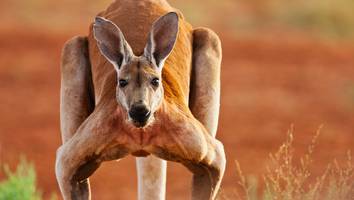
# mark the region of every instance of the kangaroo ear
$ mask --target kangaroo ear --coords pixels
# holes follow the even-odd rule
[[[94,38],[96,39],[98,47],[101,53],[115,66],[116,70],[119,70],[121,66],[129,61],[133,54],[132,49],[126,41],[120,29],[113,22],[108,20],[101,17],[96,17],[95,22],[93,26],[93,30]]]
[[[144,51],[144,55],[152,62],[155,63],[158,68],[162,69],[164,62],[167,58],[171,52],[173,48],[177,38],[178,32],[178,15],[174,12],[170,12],[156,20],[153,24],[150,32],[148,38],[147,44]]]

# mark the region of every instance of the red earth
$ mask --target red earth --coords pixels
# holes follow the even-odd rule
[[[320,174],[334,157],[343,162],[347,150],[354,150],[354,46],[344,42],[329,42],[301,35],[288,36],[279,33],[267,36],[232,37],[221,34],[224,54],[222,69],[222,97],[219,129],[217,137],[224,143],[227,155],[228,163],[222,187],[223,193],[232,198],[237,186],[236,169],[234,160],[238,159],[245,174],[258,176],[265,172],[268,154],[277,150],[278,146],[285,140],[287,131],[293,123],[295,130],[295,146],[297,155],[304,153],[319,125],[324,124],[314,156],[313,175]],[[60,74],[59,67],[61,46],[74,34],[59,34],[45,31],[22,29],[0,30],[0,162],[15,166],[21,155],[25,155],[27,159],[34,162],[38,176],[38,183],[46,199],[54,192],[59,194],[54,174],[55,151],[60,144],[59,119],[59,96]],[[136,199],[136,176],[134,158],[129,157],[117,162],[107,162],[92,176],[93,199]],[[168,168],[167,199],[187,199],[190,191],[191,174],[179,164],[170,163]]]

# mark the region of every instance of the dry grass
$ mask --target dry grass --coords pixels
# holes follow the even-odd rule
[[[353,37],[354,12],[352,10],[354,3],[352,0],[300,0],[296,1],[286,0],[272,0],[266,2],[265,11],[269,19],[283,25],[301,29],[325,33],[330,36],[343,37]]]
[[[354,39],[354,13],[353,11],[354,1],[350,0],[296,0],[298,1],[289,0],[221,0],[217,2],[210,0],[194,0],[187,3],[176,0],[170,0],[172,4],[181,9],[193,24],[221,27],[237,34],[241,32],[245,32],[244,34],[254,33],[259,34],[266,33],[273,30],[281,30],[307,33],[329,39]]]
[[[335,160],[328,164],[327,168],[323,174],[317,177],[312,177],[310,169],[313,163],[312,159],[317,139],[320,133],[320,128],[316,133],[311,142],[306,153],[299,159],[299,164],[296,164],[294,157],[293,136],[293,129],[289,129],[286,141],[280,146],[277,152],[269,155],[269,163],[267,167],[267,173],[263,175],[264,189],[260,190],[258,187],[257,179],[253,178],[248,178],[244,175],[238,162],[236,160],[237,173],[239,180],[238,184],[240,186],[237,193],[238,199],[253,200],[340,200],[354,200],[354,168],[350,152],[347,153],[347,160],[346,164],[342,166]]]
[[[299,0],[295,1],[289,0],[221,0],[217,1],[211,0],[193,0],[188,2],[177,0],[167,0],[174,6],[182,10],[188,20],[197,26],[209,26],[217,28],[237,34],[241,32],[261,34],[274,29],[298,31],[336,39],[354,39],[354,13],[353,11],[354,1],[350,0]],[[68,0],[57,1],[35,0],[1,0],[0,7],[7,8],[1,10],[0,15],[5,25],[10,26],[18,26],[36,28],[42,30],[43,27],[58,32],[73,29],[77,31],[82,30],[86,30],[96,13],[108,6],[113,0],[87,1],[83,0],[76,0],[75,2]]]

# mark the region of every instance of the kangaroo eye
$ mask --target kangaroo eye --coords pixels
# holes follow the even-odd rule
[[[156,87],[158,87],[160,82],[161,81],[157,78],[153,78],[155,79],[152,79],[151,84]]]
[[[120,79],[119,82],[119,87],[123,88],[128,85],[128,81],[124,79]]]

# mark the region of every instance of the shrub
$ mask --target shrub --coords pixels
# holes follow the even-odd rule
[[[11,171],[8,165],[4,165],[3,170],[4,168],[4,172],[6,179],[0,182],[0,200],[40,200],[41,196],[40,192],[36,188],[36,174],[33,165],[29,163],[23,158],[14,172]]]

